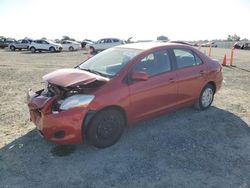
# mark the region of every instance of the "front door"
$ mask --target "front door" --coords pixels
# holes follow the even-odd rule
[[[136,64],[133,68],[132,72],[146,72],[149,78],[147,81],[131,81],[129,86],[130,94],[130,104],[132,115],[136,120],[140,120],[146,116],[154,115],[153,114],[167,109],[174,105],[177,101],[177,86],[175,83],[176,77],[176,73],[172,72],[172,68],[169,56],[167,50],[160,50],[147,55]]]

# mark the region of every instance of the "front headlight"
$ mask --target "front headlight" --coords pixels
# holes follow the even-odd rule
[[[88,106],[89,103],[94,99],[94,95],[74,95],[70,97],[69,97],[62,101],[62,102],[59,108],[61,109],[59,110],[66,110],[76,107],[84,107]]]

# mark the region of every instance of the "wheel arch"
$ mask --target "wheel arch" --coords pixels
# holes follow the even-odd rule
[[[127,114],[125,110],[120,106],[116,105],[109,105],[111,106],[107,106],[97,111],[93,110],[89,110],[87,113],[87,114],[84,118],[82,124],[82,133],[83,138],[84,138],[89,127],[91,122],[96,115],[101,112],[108,109],[114,109],[120,112],[123,116],[125,121],[125,125],[127,126]]]
[[[205,85],[209,84],[213,86],[214,92],[215,94],[216,92],[216,85],[214,81],[210,81]]]
[[[95,47],[92,45],[91,45],[88,47],[94,51],[96,51]]]

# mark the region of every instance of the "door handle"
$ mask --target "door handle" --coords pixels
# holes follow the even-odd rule
[[[168,79],[170,80],[170,83],[174,83],[175,81],[175,79],[173,78]]]
[[[200,70],[200,74],[204,74],[206,72],[204,70]]]

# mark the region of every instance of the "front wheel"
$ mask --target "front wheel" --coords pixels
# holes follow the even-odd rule
[[[74,49],[71,45],[69,48],[69,51],[74,51]]]
[[[125,126],[125,120],[123,114],[118,111],[119,110],[111,109],[106,109],[96,114],[94,118],[91,122],[87,131],[87,138],[90,143],[96,147],[100,148],[104,148],[110,146],[114,144],[118,141],[122,134]]]
[[[15,51],[16,48],[14,46],[10,46],[10,50],[13,51]]]
[[[54,53],[56,51],[54,47],[50,47],[49,50],[50,52]]]
[[[207,84],[202,90],[200,94],[199,99],[196,103],[195,106],[196,109],[200,110],[204,110],[210,107],[213,101],[214,97],[215,89],[213,85],[209,84]]]
[[[36,51],[35,47],[31,47],[30,49],[32,53],[35,53]]]

